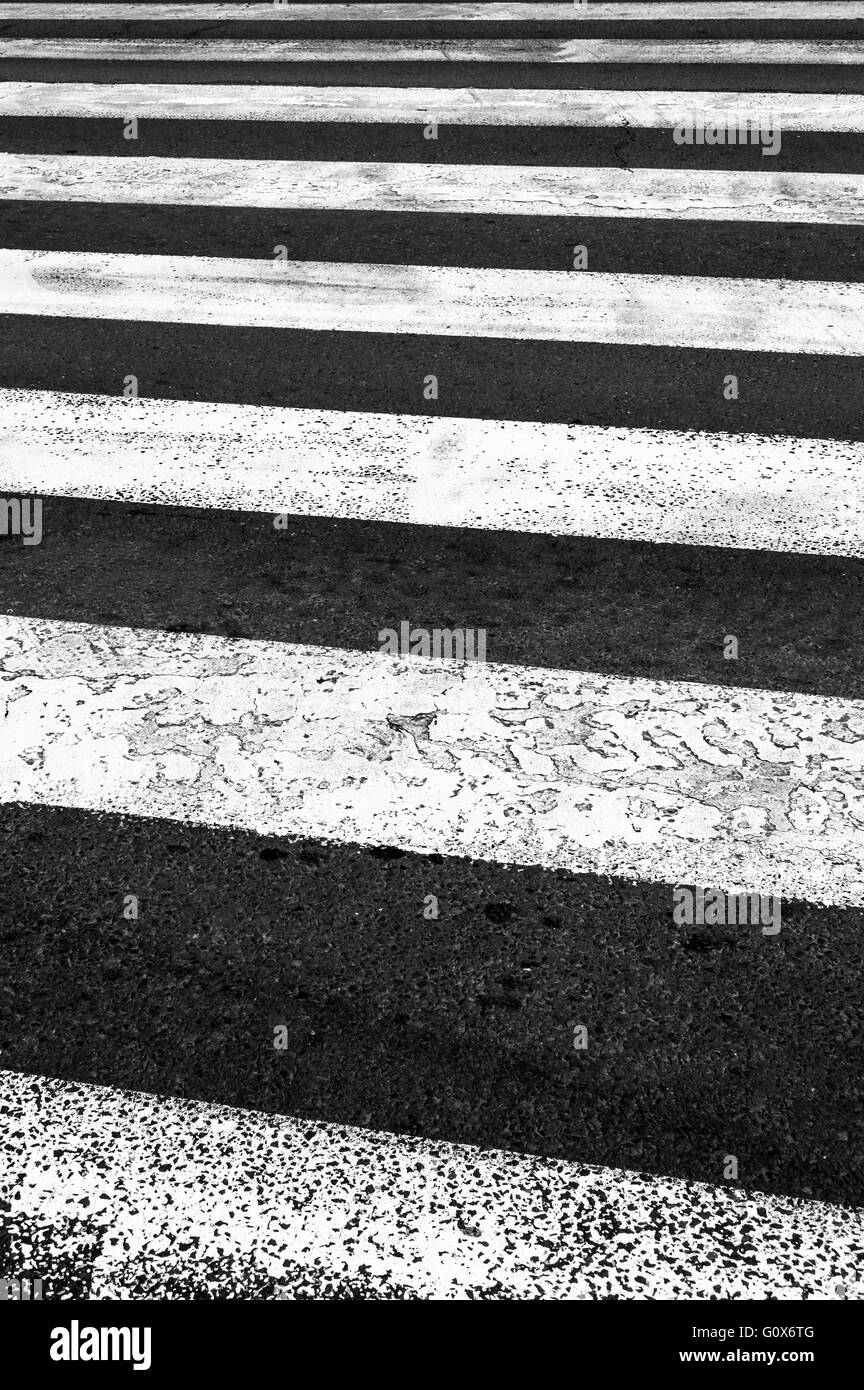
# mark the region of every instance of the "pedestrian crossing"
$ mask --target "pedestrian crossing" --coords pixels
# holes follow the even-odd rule
[[[717,2],[682,4],[0,5],[0,191],[10,228],[0,252],[0,460],[1,822],[10,853],[0,881],[8,986],[0,1019],[5,1154],[1,1251],[15,1269],[79,1297],[829,1298],[863,1283],[859,941],[864,894],[864,683],[860,647],[863,282],[860,259],[864,5]],[[673,886],[681,883],[783,900],[781,932],[672,921]],[[779,150],[675,143],[674,129],[693,117],[713,126],[745,118],[783,131]],[[39,499],[39,543],[25,544],[10,524],[18,497]]]

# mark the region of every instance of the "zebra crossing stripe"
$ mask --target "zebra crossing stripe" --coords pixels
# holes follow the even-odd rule
[[[864,356],[864,284],[821,282],[368,264],[249,259],[16,250],[0,250],[0,311],[9,314],[130,321],[241,325],[264,328],[623,344],[849,356]]]
[[[193,20],[210,23],[222,20],[355,23],[454,21],[475,22],[612,22],[625,20],[642,22],[712,20],[734,21],[864,19],[864,5],[846,0],[742,0],[713,3],[589,3],[580,6],[572,3],[457,3],[297,4],[271,0],[267,3],[162,3],[64,3],[61,18],[72,21],[97,19],[162,21]],[[58,8],[54,4],[0,3],[0,21],[58,19]]]
[[[135,157],[121,159],[92,156],[0,154],[0,198],[61,202],[81,201],[134,204],[414,212],[447,212],[452,214],[640,218],[851,225],[864,225],[864,176],[852,174],[591,168],[367,162]]]
[[[0,40],[0,60],[233,62],[237,63],[434,62],[565,64],[690,64],[833,65],[856,66],[864,62],[864,40],[832,40],[532,39],[353,40],[337,39],[139,39],[24,38]]]
[[[0,1108],[23,1156],[8,1154],[3,1178],[13,1243],[37,1224],[50,1253],[70,1255],[91,1278],[90,1299],[187,1297],[195,1278],[209,1297],[255,1295],[256,1286],[275,1285],[283,1297],[340,1295],[453,1299],[481,1296],[558,1299],[633,1298],[836,1298],[838,1284],[856,1286],[864,1213],[847,1208],[612,1168],[592,1167],[518,1154],[6,1072],[0,1072]],[[741,1258],[742,1231],[747,1233],[747,1260]]]
[[[864,442],[710,433],[242,405],[0,389],[0,491],[352,519],[621,538],[775,551],[864,556]]]
[[[864,702],[682,682],[614,678],[579,672],[454,659],[460,634],[438,626],[434,616],[407,615],[396,630],[384,626],[369,638],[382,649],[362,651],[10,617],[0,619],[4,740],[0,749],[0,799],[164,818],[185,822],[438,853],[662,882],[705,883],[731,891],[760,891],[838,906],[864,905],[864,846],[856,827],[864,812]],[[494,634],[462,629],[463,649],[476,658],[494,655]]]
[[[71,117],[124,120],[134,113],[142,119],[312,122],[316,123],[415,124],[421,128],[432,119],[445,125],[599,128],[609,126],[672,129],[699,112],[707,124],[725,123],[744,114],[761,124],[777,119],[785,132],[805,131],[841,133],[864,133],[864,106],[859,95],[844,93],[749,93],[701,91],[557,90],[456,87],[449,89],[431,87],[222,85],[166,83],[9,82],[0,83],[0,116]]]

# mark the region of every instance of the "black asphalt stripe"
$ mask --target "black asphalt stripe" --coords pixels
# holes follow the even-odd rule
[[[298,121],[164,120],[138,116],[137,140],[124,139],[125,119],[34,117],[0,117],[0,150],[13,153],[266,159],[375,160],[396,162],[629,167],[864,173],[864,134],[784,131],[778,154],[764,157],[760,146],[685,146],[674,143],[672,128],[600,127],[549,127],[438,125],[438,139],[424,138],[424,121],[411,124],[370,124],[352,121],[323,123]]]
[[[43,501],[43,540],[36,548],[11,537],[0,541],[0,612],[23,617],[178,631],[372,651],[380,649],[379,631],[407,620],[428,628],[485,628],[490,661],[663,680],[682,680],[863,699],[864,691],[864,559],[513,532],[313,517],[291,517],[285,530],[275,530],[272,515],[46,496]],[[738,660],[723,660],[726,635],[738,639]]]
[[[860,357],[480,338],[342,332],[4,315],[0,317],[0,386],[118,394],[128,373],[137,376],[142,396],[365,411],[628,426],[864,439]],[[438,403],[423,400],[424,379],[431,373],[439,379]],[[724,399],[724,380],[729,374],[738,377],[739,399]]]
[[[682,927],[672,923],[672,887],[347,846],[266,840],[249,834],[66,810],[9,805],[0,809],[5,852],[0,870],[2,989],[0,1048],[7,1069],[603,1165],[720,1184],[727,1154],[737,1156],[739,1186],[857,1205],[862,1203],[862,913],[783,903],[780,935],[766,938],[758,926]],[[138,898],[138,920],[123,920],[124,899]],[[424,899],[438,898],[438,920],[423,920]],[[574,1051],[574,1027],[587,1027],[587,1050]],[[287,1029],[286,1049],[273,1048],[278,1027]]]
[[[350,21],[255,19],[72,19],[64,15],[65,6],[57,4],[58,18],[0,20],[0,39],[30,38],[211,39],[397,40],[496,39],[605,39],[838,40],[864,37],[864,20],[859,18],[745,19],[633,19],[610,21],[572,16],[562,20],[459,20],[444,18],[422,21],[366,20]],[[590,16],[590,2],[584,12]]]
[[[155,60],[88,60],[3,58],[0,62],[0,81],[119,83],[156,83],[335,86],[523,88],[557,90],[579,89],[768,92],[864,93],[864,64],[784,64],[702,63],[688,64],[479,62],[461,61],[302,62]]]
[[[657,219],[496,216],[474,214],[210,208],[12,200],[0,203],[4,248],[271,259],[275,245],[285,245],[291,260],[570,270],[574,245],[585,245],[591,271],[736,277],[746,268],[748,277],[850,282],[864,280],[864,238],[860,227]]]

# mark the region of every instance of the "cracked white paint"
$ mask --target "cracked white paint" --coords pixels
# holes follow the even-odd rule
[[[450,164],[440,166],[418,163],[135,157],[113,157],[0,153],[0,199],[210,206],[410,212],[438,212],[495,215],[692,219],[864,225],[864,176],[849,174],[677,169],[673,170]]]
[[[861,1285],[864,1253],[864,1211],[611,1168],[602,1168],[180,1100],[0,1072],[0,1194],[12,1226],[33,1221],[50,1233],[49,1253],[92,1263],[91,1299],[138,1298],[144,1281],[150,1297],[184,1297],[168,1282],[197,1274],[205,1286],[249,1264],[282,1285],[282,1298],[343,1282],[425,1299],[461,1299],[484,1293],[521,1299],[674,1298],[836,1299],[838,1283],[853,1291]]]
[[[864,284],[852,283],[614,274],[332,262],[288,261],[0,249],[0,313],[156,322],[240,325],[311,330],[418,334],[864,356]]]
[[[583,64],[706,64],[857,65],[864,61],[864,40],[829,40],[543,39],[403,39],[385,40],[335,39],[149,39],[20,38],[0,40],[0,59],[81,61],[274,62],[443,62]]]
[[[0,82],[0,115],[126,119],[131,114],[158,119],[318,122],[359,122],[371,124],[423,123],[434,118],[444,125],[620,127],[671,128],[699,114],[710,125],[745,115],[750,119],[781,120],[783,131],[863,132],[864,106],[859,94],[639,91],[464,88],[299,86],[147,83],[143,84]]]
[[[590,3],[580,10],[571,0],[555,3],[447,3],[293,4],[270,1],[266,3],[64,3],[58,16],[65,20],[107,19],[233,21],[337,22],[522,21],[542,22],[695,20],[794,20],[857,19],[864,17],[864,5],[847,0],[757,0],[720,0],[716,3]],[[0,3],[0,20],[58,19],[57,4]]]
[[[864,556],[864,442],[453,418],[0,389],[0,493],[89,497],[160,504],[557,534],[598,536],[791,552]]]
[[[642,880],[705,883],[733,891],[771,892],[824,904],[864,904],[864,702],[688,683],[611,678],[575,671],[416,658],[339,649],[4,617],[0,650],[0,798],[66,806],[355,843],[386,843],[412,850],[623,876]],[[415,614],[412,623],[434,627],[436,616]]]

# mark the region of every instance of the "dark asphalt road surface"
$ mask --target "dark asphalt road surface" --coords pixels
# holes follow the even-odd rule
[[[0,117],[0,148],[3,152],[69,154],[132,157],[358,160],[443,164],[458,163],[676,169],[736,169],[785,172],[861,173],[864,168],[864,137],[860,133],[783,130],[778,153],[766,156],[756,144],[677,145],[667,129],[650,127],[492,126],[439,122],[437,140],[424,138],[422,123],[248,120],[228,119],[173,120],[140,115],[135,140],[124,138],[125,120],[87,117]],[[670,220],[665,233],[673,237],[681,226]],[[775,229],[771,223],[763,228],[767,235]]]
[[[282,841],[173,823],[8,805],[0,811],[5,853],[1,1057],[3,1066],[110,1085],[721,1183],[725,1154],[737,1156],[741,1186],[848,1203],[864,1202],[858,1143],[862,1130],[860,1000],[864,915],[784,902],[780,935],[766,938],[757,927],[675,927],[671,920],[672,887],[406,853],[396,850]],[[123,920],[125,895],[139,897],[138,921]],[[588,1027],[588,1050],[574,1051],[573,1028]],[[288,1028],[287,1051],[274,1050],[274,1027]],[[428,894],[438,897],[438,920],[422,917]]]
[[[4,58],[0,58],[0,82],[162,83],[327,86],[364,86],[460,88],[493,88],[649,90],[661,87],[678,91],[864,93],[864,65],[761,63],[681,63],[673,65],[655,63],[550,63],[523,61],[485,63],[468,60],[296,61],[257,60],[253,63],[232,60],[110,59]]]
[[[274,529],[272,515],[50,497],[43,500],[43,540],[39,546],[24,546],[13,536],[0,541],[1,611],[25,617],[218,634],[231,637],[378,651],[378,632],[407,617],[420,627],[486,628],[489,660],[526,665],[864,699],[864,561],[858,558],[782,554],[710,547],[313,517],[290,517],[286,529]],[[738,660],[723,659],[725,634],[739,638]]]

